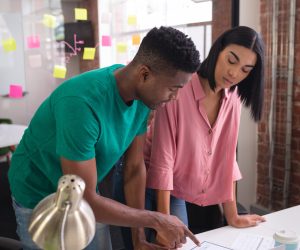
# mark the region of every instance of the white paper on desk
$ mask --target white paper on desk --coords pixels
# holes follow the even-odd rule
[[[205,241],[203,242],[201,242],[201,246],[199,247],[195,247],[190,250],[232,250],[231,248],[223,247],[223,246],[212,243]]]
[[[271,249],[269,250],[285,250],[285,246],[284,245],[280,245]]]
[[[247,250],[270,250],[274,248],[275,243],[272,237],[264,237],[260,235],[251,234],[245,233],[240,233],[236,239],[231,247],[235,250],[242,250],[240,249]]]

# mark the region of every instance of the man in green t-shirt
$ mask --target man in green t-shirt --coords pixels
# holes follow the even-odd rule
[[[135,249],[153,249],[158,246],[145,242],[143,227],[154,228],[160,236],[168,242],[170,248],[178,247],[185,242],[187,236],[197,243],[197,239],[193,235],[180,220],[173,216],[144,210],[145,180],[146,173],[143,156],[143,147],[149,111],[176,97],[178,90],[185,85],[199,66],[199,53],[191,39],[178,30],[168,27],[162,27],[150,30],[143,40],[135,57],[127,66],[117,65],[84,73],[66,81],[60,86],[44,101],[35,114],[18,147],[12,158],[9,174],[9,179],[18,226],[19,237],[29,250],[36,248],[29,235],[27,229],[31,211],[43,198],[56,191],[59,178],[65,174],[74,174],[79,176],[87,183],[84,197],[93,209],[97,222],[132,227]],[[126,197],[129,207],[98,195],[96,191],[96,186],[107,174],[123,153],[125,158],[125,172],[124,176]],[[111,247],[104,244],[105,237],[99,236],[102,241],[98,246],[92,243],[96,249],[107,249]]]

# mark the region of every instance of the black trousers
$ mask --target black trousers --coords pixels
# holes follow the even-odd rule
[[[224,222],[224,218],[219,206],[220,205],[214,205],[202,207],[192,203],[186,202],[187,211],[189,224],[189,229],[195,234],[196,234],[221,227],[225,225]]]

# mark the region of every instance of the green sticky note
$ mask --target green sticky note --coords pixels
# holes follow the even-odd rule
[[[66,75],[67,70],[66,67],[58,65],[55,65],[54,68],[53,72],[53,76],[56,78],[59,78],[64,79]]]
[[[56,17],[52,15],[46,14],[44,14],[43,19],[43,24],[47,27],[51,28],[55,28],[57,24],[56,23]]]
[[[91,48],[85,47],[84,50],[83,56],[83,60],[93,60],[95,58],[95,54],[96,50],[95,48]]]
[[[10,39],[3,40],[2,43],[3,48],[5,52],[15,51],[16,49],[16,42],[14,38],[8,38]]]
[[[87,9],[81,8],[75,8],[75,19],[78,20],[87,20]]]

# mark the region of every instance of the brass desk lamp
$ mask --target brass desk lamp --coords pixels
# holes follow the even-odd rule
[[[79,250],[85,248],[90,243],[94,236],[95,232],[95,219],[93,211],[87,202],[83,199],[83,195],[85,188],[85,183],[81,178],[75,175],[65,175],[60,178],[58,185],[57,192],[50,195],[43,199],[35,208],[32,215],[29,226],[29,232],[31,235],[34,242],[40,247],[47,250],[55,250],[59,249],[64,250]]]

